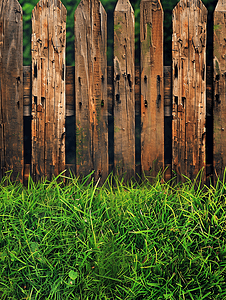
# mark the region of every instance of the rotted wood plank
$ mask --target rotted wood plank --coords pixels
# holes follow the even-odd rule
[[[94,180],[97,181],[100,177],[100,183],[104,182],[108,175],[108,115],[107,92],[107,58],[106,54],[107,48],[107,15],[104,8],[99,0],[82,0],[75,11],[75,88],[76,134],[76,155],[77,175],[86,176],[94,169]]]
[[[23,155],[23,30],[22,9],[17,0],[2,0],[0,6],[0,169],[0,180],[6,171],[13,170],[11,179],[16,180],[17,176],[21,182],[23,178],[23,167],[24,162]]]
[[[135,175],[135,76],[134,57],[135,53],[134,34],[134,12],[129,0],[118,0],[114,14],[114,165],[115,173],[119,176],[124,175],[125,181]]]
[[[206,129],[205,125],[206,111],[206,35],[207,9],[200,0],[181,0],[173,10],[173,25],[172,48],[173,70],[172,80],[173,82],[173,105],[172,109],[173,119],[172,123],[173,163],[173,168],[177,174],[178,182],[184,174],[191,179],[195,178],[199,171],[203,168],[205,173],[206,160],[205,145],[205,135]]]
[[[56,175],[65,169],[65,68],[66,25],[66,9],[59,0],[40,0],[32,12],[32,43],[31,47],[32,55],[32,174],[35,180],[39,180],[43,175],[50,179],[52,175]]]
[[[226,30],[226,2],[222,0],[219,0],[215,9],[214,16],[214,59],[213,63],[214,69],[214,105],[213,109],[214,127],[214,155],[213,159],[214,163],[214,178],[216,182],[218,178],[222,180],[225,171],[226,163],[226,92],[226,42],[225,38]]]
[[[160,170],[162,170],[164,166],[164,98],[163,63],[163,11],[160,0],[142,0],[140,6],[140,32],[141,54],[141,137],[141,160],[142,172],[146,175],[156,176]]]

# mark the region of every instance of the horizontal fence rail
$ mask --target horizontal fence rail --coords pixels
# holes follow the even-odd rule
[[[172,167],[169,154],[172,150],[171,138],[169,136],[170,126],[172,118],[172,110],[171,106],[172,92],[172,79],[171,74],[172,66],[164,66],[164,93],[163,91],[164,115],[165,124],[166,130],[165,150],[167,153],[164,162],[165,168],[167,168],[166,173],[167,180],[171,178],[171,169]],[[66,66],[66,118],[71,119],[75,116],[74,93],[74,78],[75,66]],[[108,121],[112,131],[114,130],[113,126],[114,112],[114,75],[112,66],[107,66],[107,107]],[[31,66],[23,66],[24,74],[24,117],[29,121],[31,114]],[[139,145],[140,135],[139,131],[140,127],[139,119],[141,114],[140,80],[140,67],[136,65],[135,70],[135,116],[138,120],[135,129],[137,133],[136,139]],[[212,94],[213,90],[212,85],[212,67],[207,66],[207,119],[212,119],[212,111],[213,107],[212,102]],[[73,147],[69,147],[67,151],[68,153],[68,160],[66,160],[66,168],[70,169],[75,173],[75,156],[76,154]],[[113,162],[112,160],[114,149],[109,146],[109,150],[108,151],[110,156],[108,166],[109,172],[113,171]],[[135,167],[135,172],[140,174],[141,170],[141,158],[139,154]],[[69,139],[68,143],[75,142],[75,134],[69,137],[66,133],[66,144]],[[207,177],[212,173],[212,165],[207,163]],[[30,169],[30,164],[26,164],[25,174],[26,178]],[[108,132],[112,139],[114,135],[113,132]],[[137,153],[141,152],[138,145]],[[27,142],[28,146],[29,142]]]
[[[32,12],[32,35],[31,39],[32,65],[23,67],[23,46],[22,10],[17,0],[1,0],[0,13],[0,155],[1,178],[9,170],[13,170],[13,179],[26,180],[30,172],[35,181],[43,177],[50,178],[69,168],[78,176],[85,176],[94,170],[94,180],[103,183],[111,171],[127,180],[138,174],[156,176],[159,171],[166,169],[165,178],[170,179],[174,170],[178,181],[182,180],[184,175],[194,180],[200,169],[204,168],[204,181],[213,175],[215,180],[223,177],[226,161],[225,132],[225,49],[224,44],[225,4],[220,0],[216,8],[214,18],[214,53],[213,68],[206,63],[206,38],[207,10],[200,0],[180,0],[173,12],[172,59],[172,67],[163,65],[163,11],[160,0],[140,0],[140,66],[135,66],[134,15],[133,9],[128,0],[118,0],[114,14],[114,58],[113,67],[107,66],[107,14],[99,0],[81,0],[75,12],[75,67],[65,65],[66,31],[66,9],[59,0],[40,0]]]

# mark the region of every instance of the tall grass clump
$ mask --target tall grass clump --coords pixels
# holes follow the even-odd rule
[[[146,182],[142,184],[130,183],[126,185],[116,179],[111,184],[112,175],[101,188],[87,177],[81,181],[75,178],[67,178],[62,176],[49,182],[45,181],[36,184],[30,179],[26,188],[21,184],[11,183],[8,177],[0,185],[0,299],[5,300],[35,299],[77,300],[128,299],[132,300],[145,299],[198,299],[226,299],[226,225],[225,221],[226,209],[225,182],[218,182],[216,187],[207,187],[188,180],[184,184],[174,185],[163,182],[159,176],[153,184]]]

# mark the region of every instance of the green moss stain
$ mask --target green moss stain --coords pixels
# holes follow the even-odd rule
[[[118,24],[114,24],[114,31],[115,31],[117,35],[121,33],[122,26],[119,22]]]
[[[77,164],[81,164],[83,162],[86,155],[86,151],[88,148],[88,129],[82,128],[81,127],[79,120],[76,124],[76,158]]]
[[[120,67],[119,62],[117,57],[115,57],[114,61],[114,65],[116,73],[116,74],[120,74]]]
[[[116,126],[114,128],[114,132],[116,133],[120,131],[120,128]]]
[[[219,64],[217,60],[215,60],[215,71],[217,75],[220,75],[220,71]]]
[[[217,59],[220,60],[220,55],[219,48],[220,48],[218,43],[215,43],[214,46],[214,57],[215,55]]]
[[[102,126],[101,126],[103,121],[101,117],[101,101],[100,99],[96,99],[96,104],[97,102],[96,109],[96,116],[97,124],[96,129],[98,133],[98,137],[101,137],[101,130]]]
[[[221,30],[221,25],[219,23],[218,25],[214,25],[213,28],[214,31],[219,30]]]
[[[150,47],[150,46],[152,43],[152,38],[151,33],[152,35],[151,23],[147,23],[146,38],[142,43],[141,49],[142,47],[142,52],[145,56],[148,51],[149,53]]]
[[[222,134],[221,128],[222,126],[221,118],[219,117],[220,116],[215,114],[214,125],[214,137],[216,145],[220,145],[221,144]]]
[[[220,37],[222,33],[222,32],[221,28],[222,30],[221,26],[222,27],[219,23],[218,25],[214,25],[213,27],[214,33],[217,37],[220,42]]]

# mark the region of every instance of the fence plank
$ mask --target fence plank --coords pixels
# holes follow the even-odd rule
[[[170,66],[164,66],[164,169],[165,167],[164,176],[165,180],[169,181],[172,177],[172,100],[171,102],[172,96],[172,67]]]
[[[114,93],[115,91],[114,100],[114,162],[115,174],[120,175],[125,174],[125,180],[135,175],[135,88],[134,90],[135,80],[134,53],[135,49],[134,40],[134,13],[131,5],[128,0],[118,0],[114,14]]]
[[[23,157],[23,32],[22,9],[17,0],[2,0],[0,7],[0,168],[0,178],[9,170],[13,170],[12,180],[14,180],[18,177],[22,182],[23,174],[23,167],[24,162]]]
[[[216,182],[218,177],[222,180],[226,164],[226,96],[225,92],[226,88],[226,60],[225,62],[226,54],[225,46],[226,22],[226,17],[225,13],[226,9],[226,4],[224,0],[219,0],[216,7],[214,14],[214,63],[213,61],[214,69],[214,104],[213,108],[214,130],[214,147],[213,149],[214,155],[213,159],[214,163],[214,177]]]
[[[206,33],[207,11],[201,0],[181,0],[173,10],[173,27],[172,48],[173,70],[172,81],[173,79],[173,105],[172,109],[173,119],[172,123],[173,163],[173,169],[177,172],[179,181],[183,174],[193,179],[206,164],[205,157],[205,134],[206,100]]]
[[[37,180],[44,175],[50,178],[64,170],[65,166],[65,68],[66,25],[66,9],[59,0],[40,0],[32,12],[32,44],[31,48],[32,54],[32,171],[33,177]]]
[[[163,59],[163,11],[160,0],[142,0],[140,6],[140,31],[141,53],[141,162],[142,170],[146,175],[150,175],[155,177],[164,165],[164,104]]]
[[[102,183],[108,175],[108,115],[107,92],[107,58],[106,54],[107,46],[107,15],[100,1],[98,0],[82,0],[75,11],[75,89],[76,123],[76,155],[77,175],[81,175],[85,176],[95,169],[94,177],[95,181],[100,177]]]

